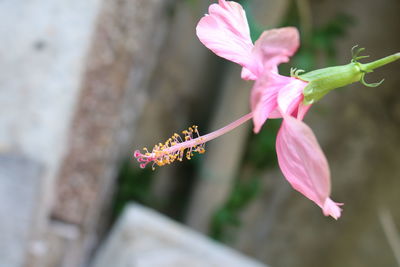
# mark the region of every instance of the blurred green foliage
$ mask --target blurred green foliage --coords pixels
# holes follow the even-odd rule
[[[246,164],[251,164],[253,169],[261,171],[271,167],[275,167],[277,163],[276,153],[275,149],[275,145],[276,135],[279,129],[282,120],[274,119],[272,120],[268,120],[261,130],[257,135],[251,134],[249,140],[249,144],[244,158]]]
[[[238,179],[235,184],[230,195],[225,204],[221,208],[217,210],[212,218],[210,230],[210,234],[214,239],[222,241],[229,241],[232,237],[236,228],[240,226],[240,219],[239,215],[253,199],[257,196],[260,191],[261,187],[261,181],[259,177],[255,176],[245,180]],[[232,232],[232,235],[228,234]]]
[[[158,202],[153,194],[151,190],[154,178],[153,172],[151,168],[143,169],[138,168],[137,164],[132,164],[131,160],[126,160],[122,165],[119,172],[117,180],[116,190],[114,196],[113,203],[112,216],[114,220],[120,215],[124,208],[127,203],[134,201],[150,207],[158,207]]]
[[[309,33],[302,32],[302,25],[304,23],[299,13],[298,1],[292,0],[286,15],[279,27],[294,26],[300,29],[301,43],[300,48],[296,54],[291,60],[291,66],[308,71],[315,69],[317,67],[321,57],[323,57],[323,61],[324,67],[336,64],[336,53],[335,44],[338,39],[345,36],[349,27],[354,24],[354,19],[350,16],[346,14],[338,14],[324,25],[320,27],[311,27]],[[287,72],[290,68],[286,68]]]
[[[126,205],[131,202],[139,203],[152,208],[177,220],[182,221],[184,217],[194,180],[194,175],[192,175],[199,167],[202,161],[201,155],[195,154],[190,161],[182,162],[179,168],[173,170],[178,172],[174,175],[180,180],[174,180],[174,184],[171,188],[171,192],[165,196],[156,196],[154,192],[154,184],[156,180],[155,173],[150,166],[144,169],[140,169],[137,162],[133,162],[128,159],[122,164],[118,174],[116,187],[112,204],[112,221],[114,221],[121,213]],[[168,166],[163,167],[168,169]]]

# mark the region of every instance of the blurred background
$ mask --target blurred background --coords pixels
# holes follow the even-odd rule
[[[134,150],[163,142],[173,134],[196,124],[202,134],[220,128],[249,112],[249,93],[252,83],[240,80],[240,67],[214,55],[200,43],[195,34],[196,23],[207,11],[210,0],[2,0],[0,4],[0,37],[0,200],[0,267],[148,266],[353,266],[400,266],[400,90],[399,62],[393,63],[366,76],[367,82],[385,81],[380,87],[372,88],[357,84],[336,90],[312,107],[305,120],[314,131],[329,161],[332,175],[332,199],[345,203],[342,217],[337,221],[323,216],[320,209],[289,186],[278,169],[274,145],[280,120],[271,120],[257,136],[251,132],[251,122],[207,144],[205,154],[166,167],[141,169],[132,157]],[[291,62],[280,65],[280,74],[289,75],[290,66],[307,70],[348,63],[351,58],[350,50],[355,45],[366,48],[367,62],[399,52],[400,0],[247,0],[239,1],[247,11],[253,41],[266,29],[291,25],[301,31],[301,48]]]

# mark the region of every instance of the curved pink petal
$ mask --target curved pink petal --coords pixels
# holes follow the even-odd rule
[[[254,132],[258,133],[265,122],[269,118],[282,118],[281,111],[283,111],[288,114],[297,114],[302,100],[303,100],[303,90],[307,83],[301,80],[291,77],[282,76],[273,72],[266,72],[262,77],[257,80],[251,92],[251,106],[253,114]],[[306,111],[306,110],[300,109],[304,112],[303,117]]]
[[[276,110],[278,106],[277,101],[278,94],[282,87],[289,83],[291,78],[289,77],[282,76],[278,74],[270,72],[266,72],[261,78],[256,81],[251,91],[250,103],[253,115],[254,131],[256,133],[258,133],[268,117],[269,118],[272,111]]]
[[[343,203],[337,203],[333,201],[329,198],[327,198],[324,203],[325,204],[321,207],[323,210],[323,214],[326,216],[330,216],[337,220],[341,215],[341,213],[342,209],[339,207],[343,205]]]
[[[203,44],[219,56],[239,64],[242,66],[247,66],[250,64],[251,60],[250,54],[254,46],[251,40],[249,28],[245,12],[240,4],[232,1],[219,0],[219,4],[212,4],[209,8],[209,14],[203,17],[199,22],[196,28],[196,32],[198,37]]]
[[[256,77],[260,77],[266,70],[277,72],[277,66],[282,63],[288,62],[290,57],[296,52],[300,44],[300,39],[298,30],[293,27],[285,27],[283,28],[273,29],[264,32],[256,42],[251,55],[252,58],[251,65],[247,66],[250,72]]]
[[[303,94],[303,90],[307,85],[308,83],[296,78],[292,77],[290,77],[290,79],[286,85],[279,91],[278,100],[279,111],[280,110],[289,115],[295,112],[297,113],[298,108],[304,97]]]
[[[296,118],[300,120],[303,120],[308,111],[311,107],[313,105],[305,105],[301,102],[298,106],[297,110],[296,108],[292,113],[290,113],[291,116]],[[280,111],[278,107],[272,111],[269,115],[268,118],[272,119],[281,118],[282,118],[281,112]]]
[[[298,107],[297,112],[298,113],[294,114],[297,119],[302,120],[304,119],[304,117],[308,111],[311,107],[313,105],[305,105],[301,102]]]
[[[298,191],[321,207],[325,215],[329,215],[336,219],[340,217],[341,210],[338,204],[329,199],[331,188],[329,167],[326,159],[311,129],[306,124],[301,121],[283,113],[284,120],[278,134],[276,142],[276,148],[279,165],[284,175],[293,188]]]
[[[243,67],[241,73],[241,78],[245,80],[256,80],[258,77],[253,74],[250,70],[245,67]]]

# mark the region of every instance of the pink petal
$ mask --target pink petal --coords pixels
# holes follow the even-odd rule
[[[303,90],[307,85],[308,83],[296,78],[290,77],[290,81],[279,91],[278,100],[279,109],[283,112],[287,114],[292,114],[295,110],[297,114],[297,112],[298,108],[304,97],[303,94]]]
[[[287,77],[274,73],[270,72],[266,72],[261,78],[256,81],[252,89],[251,94],[251,107],[253,115],[254,131],[256,133],[258,133],[265,122],[270,115],[271,112],[277,108],[277,99],[279,91],[284,86],[289,82],[291,78]]]
[[[269,30],[264,32],[256,42],[254,48],[252,52],[252,64],[248,67],[251,72],[257,77],[261,76],[266,70],[277,72],[277,66],[282,63],[289,61],[289,57],[293,55],[298,48],[300,44],[299,33],[297,29],[293,27],[286,27],[282,28]]]
[[[281,118],[282,118],[282,116],[277,106],[269,115],[268,118],[272,119]]]
[[[254,132],[258,133],[265,122],[269,118],[281,118],[280,109],[289,114],[297,113],[301,102],[303,98],[303,90],[307,83],[298,79],[291,77],[282,76],[273,72],[266,72],[261,78],[256,81],[251,93],[251,106],[253,114]],[[301,114],[304,116],[306,110],[304,110],[304,114]]]
[[[301,101],[300,104],[299,103],[298,108],[291,112],[290,115],[300,120],[303,120],[305,116],[311,107],[313,105],[304,105]],[[273,119],[278,118],[282,118],[281,112],[280,111],[278,107],[272,111],[268,117],[269,118]]]
[[[276,142],[276,148],[279,165],[284,175],[293,188],[298,191],[321,207],[325,215],[330,215],[336,219],[340,217],[341,210],[338,206],[339,204],[334,202],[329,199],[331,187],[330,180],[330,173],[328,163],[311,129],[301,121],[283,113],[284,120],[278,134]]]
[[[343,205],[343,203],[337,203],[333,201],[329,198],[327,198],[322,208],[325,216],[330,216],[337,220],[341,215],[341,212],[343,210],[339,207]]]
[[[313,105],[305,105],[301,102],[298,107],[297,114],[294,115],[298,118],[296,119],[303,120],[304,118],[304,117],[308,111],[311,107]]]
[[[250,55],[253,47],[253,44],[250,37],[250,33],[245,12],[240,4],[230,1],[220,0],[218,4],[212,4],[209,8],[209,15],[204,16],[197,25],[196,31],[198,37],[203,44],[219,56],[239,64],[242,66],[248,66],[251,61]]]
[[[244,67],[243,66],[241,73],[241,78],[245,80],[256,80],[258,77],[253,74],[250,70]]]

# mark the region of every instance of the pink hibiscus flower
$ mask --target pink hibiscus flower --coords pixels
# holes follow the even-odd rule
[[[143,153],[136,150],[133,156],[139,161],[142,168],[149,164],[161,166],[186,158],[190,159],[194,152],[205,153],[205,143],[232,130],[252,118],[254,126],[254,132],[258,133],[268,118],[284,118],[276,140],[276,148],[279,165],[285,177],[292,187],[317,204],[323,211],[324,215],[339,219],[341,212],[340,203],[333,202],[330,198],[331,187],[329,165],[312,131],[302,120],[310,107],[302,104],[304,98],[303,91],[308,83],[295,77],[287,77],[278,74],[278,65],[289,61],[289,57],[293,55],[299,46],[299,34],[296,28],[289,27],[265,31],[255,43],[251,41],[249,28],[245,13],[241,5],[231,1],[219,0],[218,4],[211,4],[207,15],[200,20],[196,30],[200,41],[217,55],[239,64],[243,67],[241,78],[248,80],[255,80],[250,97],[251,112],[234,122],[214,132],[201,136],[196,126],[191,127],[183,132],[183,138],[176,133],[163,144],[155,145],[151,152],[145,148]]]

